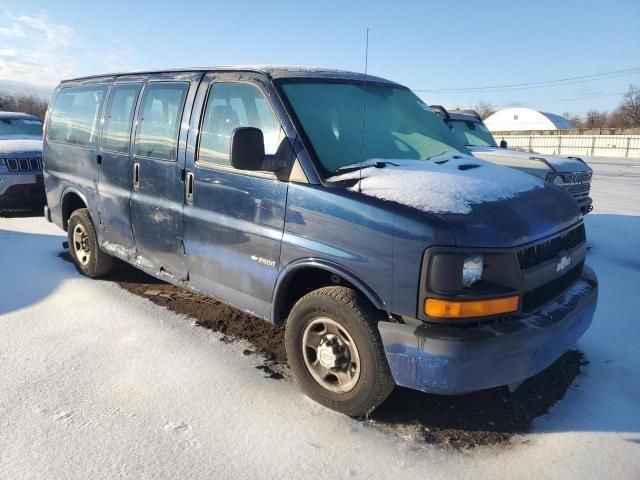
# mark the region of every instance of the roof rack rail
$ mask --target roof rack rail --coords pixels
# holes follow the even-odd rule
[[[460,111],[463,113],[464,113],[475,116],[477,118],[480,120],[482,120],[482,119],[479,113],[476,111],[472,109],[465,109]]]
[[[444,117],[447,121],[450,117],[449,112],[441,105],[430,105],[430,107],[435,113]]]

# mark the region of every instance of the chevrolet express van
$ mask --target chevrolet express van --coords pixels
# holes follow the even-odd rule
[[[572,196],[532,176],[471,157],[438,116],[406,87],[378,77],[332,70],[276,67],[229,67],[101,75],[65,81],[57,87],[48,110],[44,147],[44,174],[48,205],[44,214],[68,233],[69,248],[78,270],[90,277],[104,275],[117,257],[158,278],[217,299],[285,328],[286,347],[291,370],[305,394],[326,406],[355,417],[371,411],[398,385],[441,394],[456,394],[506,385],[513,387],[549,366],[585,332],[592,320],[597,298],[597,277],[584,263],[587,249],[584,223]]]

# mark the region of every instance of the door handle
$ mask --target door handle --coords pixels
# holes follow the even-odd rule
[[[187,173],[186,174],[186,183],[185,181],[186,187],[186,201],[189,205],[193,203],[194,188],[194,176],[193,172],[189,172]]]
[[[133,166],[133,186],[135,190],[139,190],[140,172],[140,167],[139,163],[135,162]]]
[[[101,165],[102,163],[102,156],[101,154],[97,154],[96,157],[96,161],[98,165]]]

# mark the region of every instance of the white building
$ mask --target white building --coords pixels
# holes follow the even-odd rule
[[[574,128],[571,122],[560,116],[527,108],[508,108],[499,111],[488,117],[484,122],[490,131],[516,131],[539,130],[561,130]]]

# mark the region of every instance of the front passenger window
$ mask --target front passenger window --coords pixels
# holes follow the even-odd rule
[[[239,127],[255,127],[262,130],[264,137],[266,154],[275,154],[278,147],[279,131],[279,126],[262,92],[256,87],[248,83],[214,83],[210,89],[203,117],[198,150],[198,161],[221,165],[230,166],[230,146],[231,136],[234,130]]]

